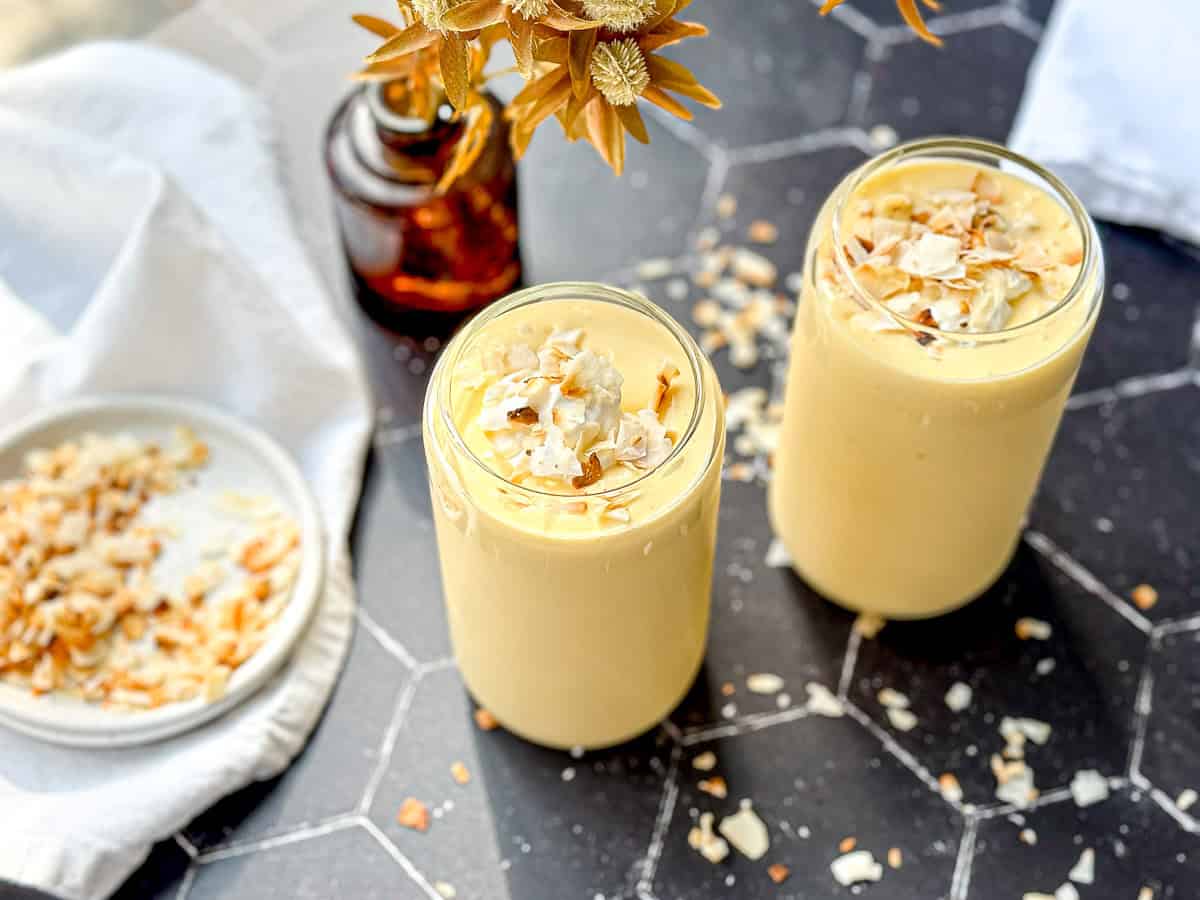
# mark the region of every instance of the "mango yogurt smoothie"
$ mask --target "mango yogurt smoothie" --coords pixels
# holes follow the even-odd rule
[[[470,692],[504,726],[526,739],[554,747],[603,747],[629,739],[657,723],[682,699],[698,671],[706,643],[724,440],[723,398],[714,372],[689,335],[662,311],[643,298],[594,284],[554,284],[522,291],[487,309],[449,343],[431,379],[424,412],[424,433],[444,591],[455,655]]]
[[[989,587],[1008,566],[1097,315],[1103,291],[1103,261],[1095,227],[1075,197],[1053,176],[996,144],[939,138],[900,147],[851,173],[824,204],[809,238],[802,294],[794,330],[781,437],[768,501],[772,523],[800,575],[826,597],[848,608],[896,618],[925,618],[958,608]]]

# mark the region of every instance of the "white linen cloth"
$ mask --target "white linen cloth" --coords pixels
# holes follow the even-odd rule
[[[1059,0],[1039,49],[1009,143],[1012,148],[1049,167],[1070,185],[1095,217],[1122,223],[1153,227],[1200,245],[1200,168],[1196,148],[1200,146],[1200,72],[1196,58],[1200,50],[1200,23],[1194,0],[1159,0],[1132,4],[1125,0]]]
[[[7,422],[71,396],[114,392],[147,392],[206,400],[266,430],[294,454],[319,502],[328,536],[328,581],[314,622],[280,675],[242,706],[195,732],[142,748],[101,751],[57,748],[0,728],[0,878],[75,900],[107,897],[141,863],[153,843],[168,836],[226,793],[281,772],[304,745],[337,678],[351,634],[354,603],[347,540],[371,424],[367,383],[351,338],[295,234],[271,153],[264,109],[233,81],[185,58],[143,46],[107,43],[87,46],[0,76],[0,421]]]

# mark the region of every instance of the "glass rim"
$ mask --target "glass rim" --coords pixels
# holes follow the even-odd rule
[[[1080,328],[1085,327],[1098,310],[1103,293],[1104,259],[1095,223],[1073,191],[1056,175],[1032,160],[998,143],[976,138],[945,136],[935,136],[901,143],[890,150],[868,160],[846,176],[836,189],[837,200],[832,212],[831,231],[834,247],[842,247],[841,226],[847,203],[858,187],[876,173],[915,158],[936,157],[939,150],[951,157],[955,153],[966,153],[1012,163],[1044,182],[1053,198],[1062,204],[1070,214],[1081,236],[1083,257],[1078,274],[1070,289],[1050,308],[1033,319],[992,331],[978,332],[953,331],[919,323],[889,309],[884,302],[859,284],[844,254],[835,252],[833,256],[839,273],[850,287],[854,299],[865,308],[880,312],[907,329],[962,345],[1005,342],[1037,330],[1038,326],[1072,306],[1099,274],[1100,279]]]
[[[631,492],[664,470],[681,455],[699,428],[709,398],[703,356],[694,339],[678,322],[655,303],[636,293],[596,282],[559,281],[532,286],[513,293],[490,305],[473,318],[452,338],[435,365],[426,393],[423,417],[430,434],[437,436],[432,427],[435,407],[441,424],[457,452],[468,459],[504,491],[542,500],[568,502],[593,498],[615,498]],[[696,386],[695,400],[687,427],[665,461],[630,481],[612,488],[578,493],[556,493],[513,483],[489,465],[470,448],[454,420],[451,398],[454,371],[479,334],[490,324],[506,314],[535,303],[556,300],[591,300],[616,304],[643,314],[667,330],[684,351]],[[711,457],[701,469],[700,478],[711,467]]]

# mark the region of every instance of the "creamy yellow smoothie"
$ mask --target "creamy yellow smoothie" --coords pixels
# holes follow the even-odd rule
[[[660,721],[683,697],[699,669],[706,642],[724,439],[723,403],[714,371],[685,330],[645,299],[598,285],[557,283],[521,292],[486,310],[449,344],[434,373],[425,404],[424,433],[445,596],[456,659],[471,692],[505,727],[526,738],[552,747],[604,747],[633,737]]]
[[[799,574],[829,599],[849,608],[896,618],[930,617],[959,607],[986,589],[1007,567],[1096,318],[1103,290],[1103,260],[1094,226],[1072,194],[1052,176],[995,144],[945,138],[901,147],[850,174],[826,202],[810,234],[802,294],[793,336],[782,429],[769,501],[771,519]]]

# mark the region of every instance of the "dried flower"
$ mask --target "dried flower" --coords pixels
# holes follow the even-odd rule
[[[605,99],[615,106],[633,106],[651,81],[644,56],[633,37],[620,40],[597,44],[591,55],[590,70],[592,81]]]
[[[504,0],[505,5],[511,8],[525,20],[535,20],[547,14],[550,7],[549,0]]]
[[[583,11],[587,17],[614,31],[621,32],[629,32],[635,30],[649,19],[656,10],[656,0],[582,0]]]

